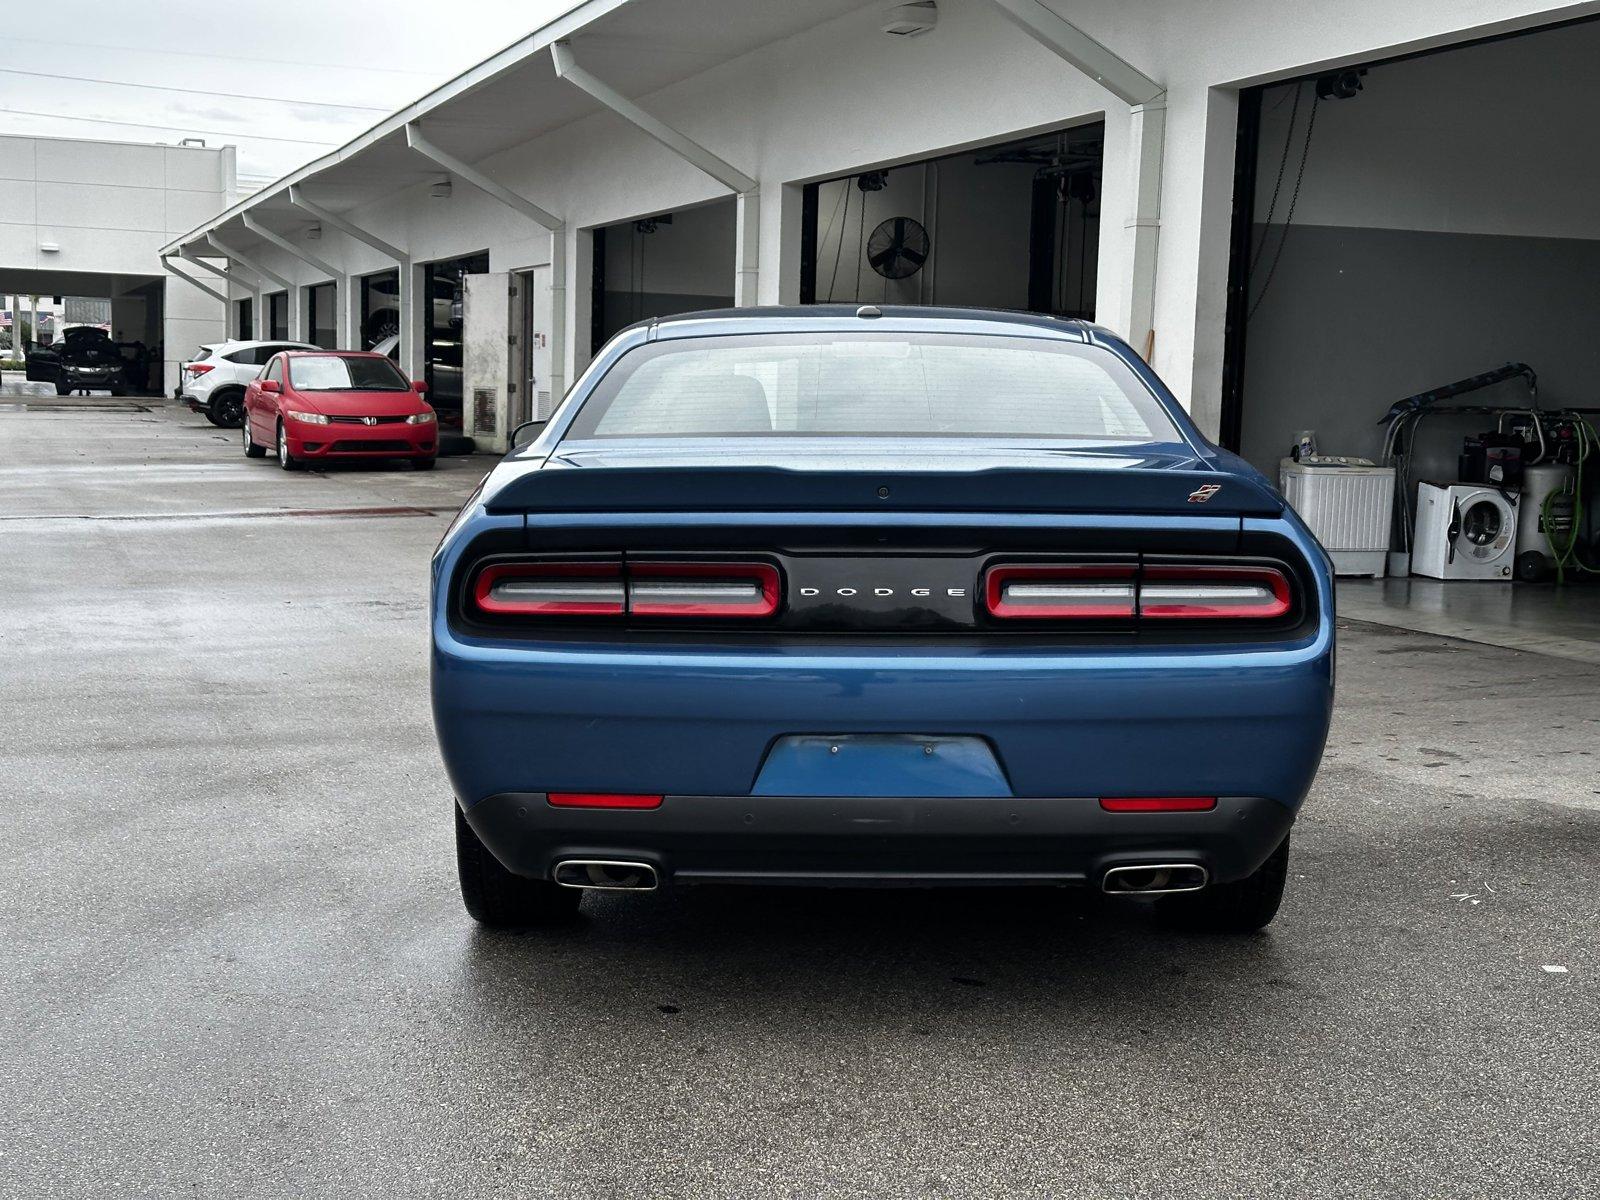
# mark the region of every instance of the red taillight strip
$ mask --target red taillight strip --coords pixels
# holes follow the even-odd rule
[[[622,809],[655,809],[662,806],[664,795],[593,793],[547,793],[547,801],[551,806],[564,807]]]
[[[488,616],[593,617],[629,614],[652,617],[760,618],[774,615],[782,604],[782,583],[778,568],[768,563],[706,561],[625,563],[619,561],[537,561],[492,563],[482,568],[473,581],[471,595],[477,609]]]
[[[782,594],[778,569],[767,563],[683,562],[631,562],[627,564],[628,586],[628,610],[632,615],[694,617],[767,617],[777,612]],[[673,581],[682,581],[682,586],[672,587]]]
[[[1129,565],[1127,564],[1009,564],[990,567],[984,577],[983,595],[988,614],[1001,619],[1067,620],[1124,620],[1137,617],[1164,620],[1273,620],[1287,615],[1292,609],[1292,590],[1287,574],[1277,567],[1258,564]]]
[[[1099,802],[1102,809],[1109,812],[1126,813],[1211,811],[1217,807],[1216,797],[1120,797],[1108,798],[1102,797]]]
[[[625,610],[626,598],[620,562],[530,562],[493,564],[481,569],[474,583],[474,599],[479,610],[490,615],[595,616],[621,615]],[[507,594],[510,588],[496,596],[496,585],[517,580],[530,581],[523,595]],[[540,595],[539,581],[545,581],[548,586]]]
[[[1135,566],[1129,563],[995,566],[986,573],[984,591],[987,612],[1002,619],[1105,619],[1128,618],[1135,615]],[[1032,585],[1038,594],[1031,600],[1020,593]]]
[[[1291,609],[1290,583],[1282,571],[1272,567],[1252,565],[1145,566],[1142,573],[1139,592],[1139,616],[1147,619],[1271,619],[1285,616]]]

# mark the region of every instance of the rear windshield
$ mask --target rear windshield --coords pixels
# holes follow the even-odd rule
[[[568,435],[573,438],[775,435],[823,436],[1012,437],[1103,442],[1180,440],[1172,420],[1124,362],[1100,347],[1025,337],[880,332],[876,333],[774,334],[667,340],[631,350],[609,371],[583,405]]]
[[[410,383],[387,358],[348,357],[329,355],[292,356],[289,360],[290,379],[296,389],[302,391],[391,390],[397,391],[409,390]]]

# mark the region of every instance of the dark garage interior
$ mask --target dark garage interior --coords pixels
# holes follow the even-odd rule
[[[1521,531],[1484,573],[1397,556],[1388,569],[1474,579],[1549,578],[1566,537],[1574,542],[1559,574],[1569,582],[1583,577],[1594,532],[1588,426],[1600,412],[1600,350],[1591,333],[1600,319],[1600,207],[1594,202],[1600,137],[1592,117],[1600,97],[1600,24],[1586,21],[1253,89],[1242,95],[1223,439],[1275,480],[1292,447],[1309,431],[1319,455],[1355,457],[1395,470],[1390,550],[1409,555],[1424,532],[1416,522],[1430,495],[1459,508],[1469,483],[1505,492],[1465,515]],[[1390,429],[1389,408],[1404,400],[1409,412]],[[1497,540],[1488,525],[1475,532],[1484,547]],[[1542,527],[1556,524],[1554,545]]]

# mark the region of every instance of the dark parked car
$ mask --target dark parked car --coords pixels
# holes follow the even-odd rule
[[[1333,703],[1334,594],[1328,556],[1263,476],[1204,437],[1160,379],[1114,334],[1076,321],[962,310],[816,307],[683,315],[624,330],[600,354],[538,438],[497,465],[442,540],[434,558],[432,689],[436,730],[453,788],[461,886],[469,913],[490,925],[527,925],[571,911],[583,889],[643,890],[683,884],[1075,885],[1155,900],[1184,926],[1255,930],[1274,916],[1285,883],[1291,825],[1317,771]]]
[[[127,366],[120,348],[104,330],[89,325],[65,329],[61,340],[48,347],[35,346],[27,353],[26,378],[30,381],[55,383],[57,395],[64,396],[76,391],[106,390],[115,396],[125,395],[128,389]]]

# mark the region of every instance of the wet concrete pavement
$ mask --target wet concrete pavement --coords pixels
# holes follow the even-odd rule
[[[1594,1187],[1594,1082],[1600,1063],[1600,671],[1579,662],[1377,626],[1347,626],[1340,653],[1340,705],[1327,762],[1297,830],[1288,901],[1267,934],[1196,940],[1158,929],[1141,910],[1060,893],[698,892],[589,902],[577,928],[520,937],[477,932],[455,896],[448,788],[432,742],[427,693],[425,595],[431,547],[488,460],[442,460],[436,473],[365,469],[291,475],[242,456],[232,434],[168,405],[62,407],[0,395],[0,1130],[0,1196],[705,1195],[1573,1195]]]

